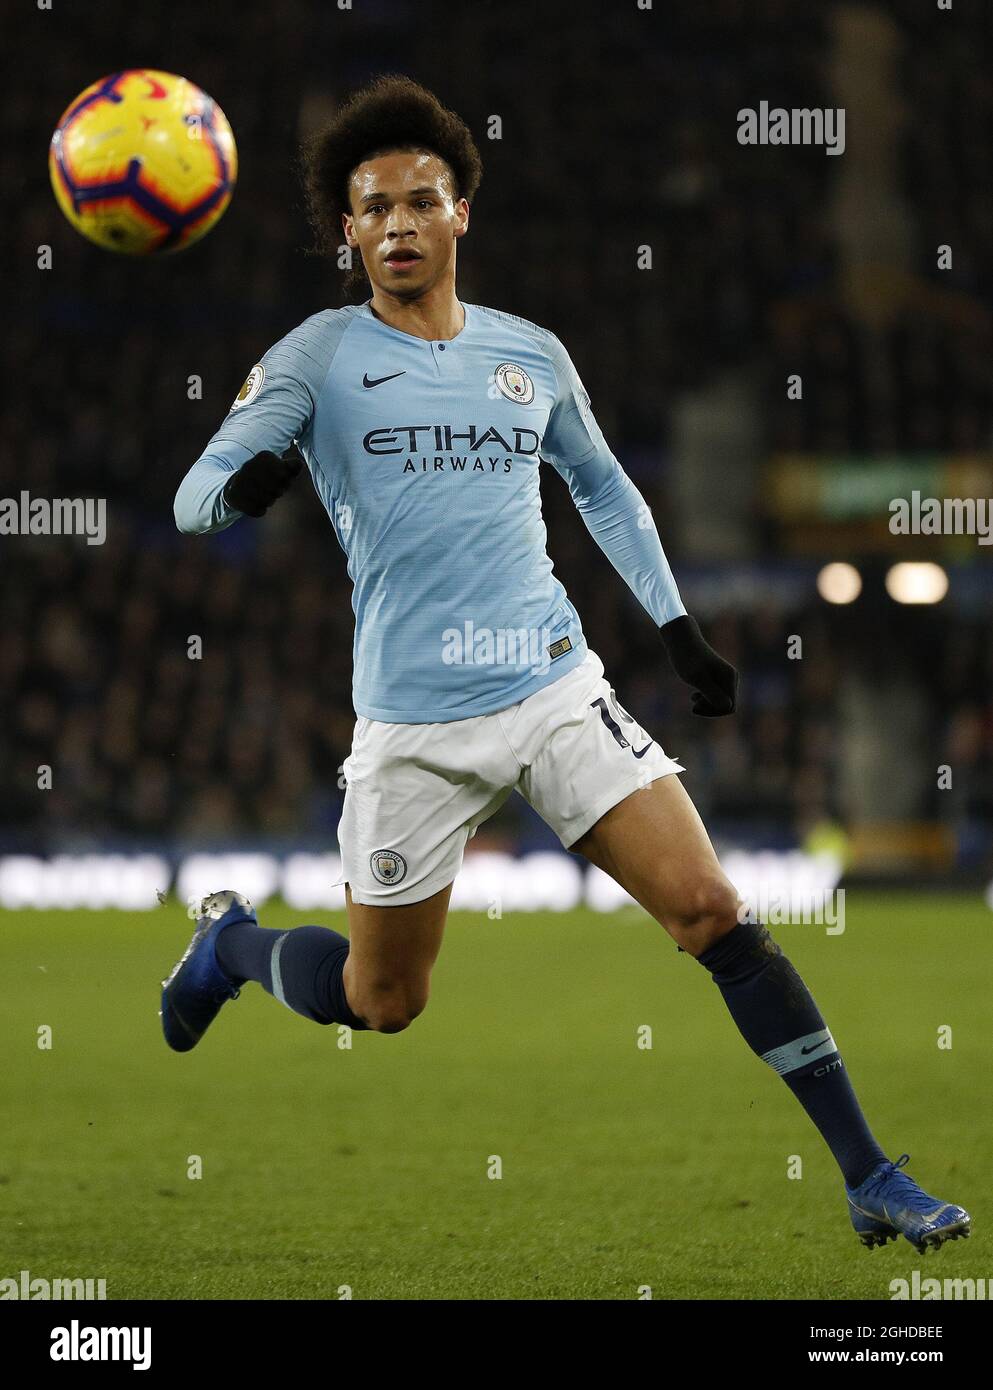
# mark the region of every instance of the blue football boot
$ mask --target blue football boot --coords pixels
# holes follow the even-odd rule
[[[231,923],[247,921],[257,925],[256,913],[248,899],[232,890],[208,895],[202,902],[196,930],[186,951],[167,980],[163,981],[161,1016],[164,1035],[169,1046],[179,1052],[189,1051],[196,1045],[225,1002],[238,997],[240,990],[221,968],[216,959],[215,947],[218,933]]]
[[[929,1247],[938,1248],[946,1241],[970,1236],[970,1216],[962,1207],[942,1201],[924,1192],[916,1182],[901,1170],[910,1158],[905,1153],[896,1161],[883,1163],[857,1188],[846,1190],[852,1223],[863,1244],[870,1248],[885,1243],[901,1234],[923,1255]]]

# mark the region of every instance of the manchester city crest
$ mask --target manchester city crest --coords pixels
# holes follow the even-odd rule
[[[407,871],[407,865],[402,855],[395,851],[388,849],[381,849],[373,852],[369,859],[373,875],[380,884],[389,885],[400,882],[404,877]]]
[[[528,374],[518,365],[505,361],[497,367],[494,376],[495,384],[503,396],[521,404],[530,404],[534,399],[534,384]]]

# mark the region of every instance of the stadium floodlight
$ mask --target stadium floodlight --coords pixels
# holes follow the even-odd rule
[[[841,605],[852,603],[862,591],[862,580],[859,571],[851,564],[844,562],[832,562],[823,567],[817,577],[817,588],[820,595],[826,602]]]
[[[941,565],[931,562],[900,562],[892,566],[887,573],[885,583],[887,593],[896,602],[904,604],[931,604],[940,602],[947,594],[949,583],[947,574]]]

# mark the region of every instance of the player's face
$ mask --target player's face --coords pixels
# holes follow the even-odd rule
[[[469,209],[466,201],[455,197],[452,174],[447,164],[436,155],[426,152],[396,151],[372,158],[356,167],[349,183],[351,214],[342,217],[347,244],[360,252],[367,275],[375,289],[402,298],[417,299],[448,276],[454,284],[455,243],[467,230]]]

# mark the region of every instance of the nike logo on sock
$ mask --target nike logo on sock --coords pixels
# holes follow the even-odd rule
[[[791,1040],[762,1054],[762,1059],[776,1070],[782,1076],[807,1065],[806,1059],[812,1052],[824,1050],[837,1051],[836,1045],[828,1029],[822,1028]]]

